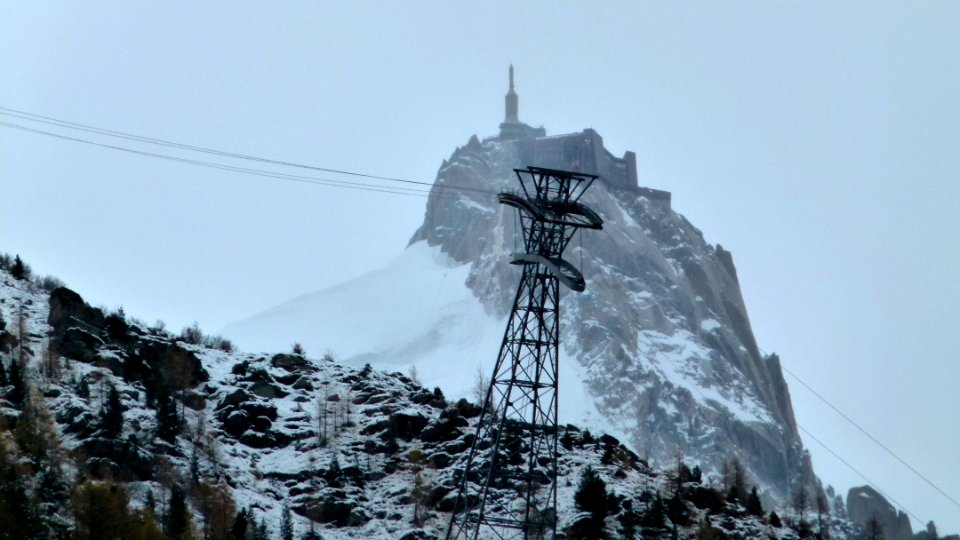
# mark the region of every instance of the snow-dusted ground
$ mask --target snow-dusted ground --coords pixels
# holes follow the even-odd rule
[[[204,481],[226,486],[239,508],[251,508],[256,519],[268,522],[272,537],[277,533],[283,504],[303,505],[327,496],[353,504],[360,519],[353,527],[314,523],[313,527],[328,540],[354,539],[389,540],[415,530],[410,494],[415,472],[410,452],[423,451],[427,457],[445,452],[446,442],[426,442],[415,436],[395,439],[399,446],[391,452],[369,451],[367,446],[383,443],[387,420],[396,414],[421,417],[434,426],[444,405],[416,399],[433,394],[400,375],[373,370],[360,370],[329,360],[302,359],[296,367],[286,366],[269,354],[231,353],[178,341],[172,336],[138,327],[128,337],[139,343],[155,340],[193,353],[210,378],[192,391],[203,398],[200,406],[183,407],[187,426],[172,446],[156,441],[155,411],[144,405],[142,382],[131,382],[109,369],[107,359],[122,363],[128,353],[101,333],[106,342],[97,350],[97,359],[89,363],[62,358],[63,374],[55,377],[41,377],[36,360],[44,357],[48,343],[48,295],[0,272],[0,310],[10,330],[22,320],[32,353],[27,372],[31,385],[40,390],[56,421],[55,428],[65,451],[77,450],[85,437],[63,431],[72,419],[64,412],[99,415],[101,394],[109,383],[118,388],[124,408],[124,427],[119,439],[130,441],[136,451],[166,463],[164,478],[127,483],[133,506],[143,506],[149,493],[162,502],[171,482],[187,485],[191,456],[198,455],[198,470]],[[636,500],[643,493],[671,493],[673,471],[650,471],[618,449],[620,457],[608,464],[601,463],[604,445],[574,436],[575,444],[560,453],[557,511],[563,527],[575,518],[574,493],[585,466],[592,465],[614,494]],[[255,449],[241,440],[226,433],[219,417],[227,397],[245,391],[247,400],[277,409],[270,431],[292,441]],[[713,520],[729,534],[745,538],[797,538],[792,530],[774,528],[733,508],[733,517]],[[351,423],[331,432],[328,444],[321,444],[317,436],[319,404],[332,393],[340,396],[340,415]],[[580,425],[598,435],[606,430],[583,404],[591,402],[580,384],[569,384],[561,410],[587,415],[588,420]],[[428,485],[448,485],[464,454],[461,450],[450,466],[424,466],[420,473]],[[343,469],[352,468],[364,481],[345,481],[341,489],[328,485],[323,475],[335,458]],[[428,509],[422,530],[441,536],[450,514]],[[681,530],[680,538],[693,538],[706,513],[692,508],[692,526]],[[565,361],[561,368],[567,380],[581,380],[584,376],[576,362]],[[296,537],[300,537],[312,526],[304,516],[293,514]],[[91,398],[77,395],[76,381],[86,378],[91,384]],[[435,356],[436,365],[422,370],[424,376],[442,377],[442,362]],[[850,523],[836,521],[834,538],[846,538]],[[457,445],[473,430],[474,418],[458,432]],[[273,397],[257,396],[264,381],[277,392]],[[77,478],[80,470],[68,459],[66,477]],[[438,257],[422,247],[411,252],[421,256]],[[432,263],[453,275],[461,269]],[[199,526],[203,518],[195,508],[194,519]],[[612,516],[607,524],[611,531],[617,528]],[[458,367],[448,365],[453,378]],[[444,311],[442,305],[426,312]]]
[[[470,264],[457,264],[435,247],[421,241],[411,245],[389,265],[334,287],[302,296],[226,327],[220,333],[246,351],[286,351],[297,341],[315,356],[329,351],[340,362],[357,368],[367,363],[379,369],[409,373],[414,369],[424,387],[439,387],[450,398],[473,397],[478,372],[489,381],[508,320],[489,314],[465,283],[470,272]],[[560,356],[561,393],[559,407],[560,422],[582,425],[623,438],[623,434],[598,411],[585,385],[585,369],[563,350]]]

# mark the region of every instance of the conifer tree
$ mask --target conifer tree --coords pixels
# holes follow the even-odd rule
[[[753,486],[751,491],[747,498],[745,506],[748,513],[755,516],[762,516],[764,511],[763,512],[762,504],[758,495],[756,486]]]
[[[169,505],[165,521],[165,532],[171,540],[184,540],[189,536],[190,528],[190,517],[185,498],[185,494],[182,488],[175,483],[171,488]]]
[[[620,538],[627,540],[634,540],[639,532],[638,527],[640,523],[640,516],[633,507],[633,500],[627,499],[623,502],[624,510],[618,518],[620,526],[619,530]]]
[[[294,534],[291,513],[289,505],[285,503],[282,508],[281,517],[280,530],[281,540],[293,540]]]
[[[23,262],[19,255],[16,255],[13,267],[11,269],[11,274],[15,279],[20,280],[24,280],[30,277],[30,270],[28,266]]]
[[[152,489],[148,489],[146,496],[145,503],[145,508],[155,512],[156,510],[156,502],[154,493]]]
[[[122,404],[116,387],[112,384],[109,385],[107,400],[101,412],[101,425],[104,435],[111,438],[115,438],[121,434],[124,420],[123,417]]]
[[[259,522],[254,529],[252,537],[252,540],[269,540],[269,530],[265,518],[261,517]]]
[[[782,527],[782,522],[781,520],[775,511],[772,511],[770,515],[768,520],[771,526],[778,528]]]
[[[189,469],[191,481],[192,485],[198,485],[200,477],[199,470],[199,462],[197,450],[197,444],[194,443],[191,456]]]
[[[247,540],[247,532],[249,525],[249,517],[246,509],[242,509],[237,512],[230,534],[230,540]]]
[[[0,388],[8,386],[8,380],[6,370],[4,364],[2,360],[0,360]]]
[[[89,384],[85,377],[81,377],[77,384],[76,389],[77,394],[79,398],[86,399],[90,399],[90,391]]]
[[[15,406],[22,407],[26,396],[26,385],[19,362],[14,359],[11,363],[9,373],[9,382],[13,387],[12,391],[8,394],[8,398]]]
[[[592,467],[588,465],[581,478],[574,496],[575,505],[578,510],[591,513],[591,519],[587,529],[583,531],[585,538],[592,539],[604,538],[606,534],[604,521],[609,512],[610,497],[607,492],[605,483]]]
[[[642,518],[641,523],[645,528],[658,529],[662,528],[664,526],[666,515],[666,509],[662,499],[659,493],[656,493],[655,497],[650,503]]]
[[[158,428],[157,435],[162,439],[170,443],[174,443],[182,428],[182,421],[172,396],[164,392],[157,396],[157,416]]]

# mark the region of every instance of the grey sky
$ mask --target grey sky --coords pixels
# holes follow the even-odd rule
[[[641,184],[674,192],[674,207],[704,231],[708,240],[732,250],[760,347],[781,354],[785,365],[960,501],[960,470],[955,465],[960,432],[955,419],[960,341],[960,253],[955,236],[960,226],[960,7],[951,2],[858,3],[808,2],[716,3],[496,3],[384,2],[248,4],[2,3],[0,11],[0,106],[186,143],[335,168],[430,181],[443,158],[472,135],[493,135],[501,118],[508,63],[516,65],[521,119],[556,134],[595,127],[613,152],[636,151]],[[289,183],[161,161],[0,128],[0,250],[20,254],[41,273],[54,273],[91,300],[151,321],[160,317],[176,330],[196,320],[209,331],[290,297],[328,286],[387,262],[399,253],[422,218],[425,199]],[[936,519],[942,530],[960,531],[960,510],[890,459],[788,377],[800,423],[923,520]],[[843,489],[863,481],[805,436],[823,480]]]

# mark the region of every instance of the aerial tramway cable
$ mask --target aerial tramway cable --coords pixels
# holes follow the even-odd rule
[[[95,134],[178,149],[230,158],[336,174],[346,175],[374,180],[458,191],[467,191],[495,195],[495,191],[479,188],[398,178],[299,163],[225,151],[134,134],[55,118],[6,107],[0,106],[0,115],[17,118],[23,120]],[[10,123],[0,123],[2,126],[107,148],[167,159],[164,154],[146,152],[59,134]],[[359,185],[384,189],[414,191],[414,188],[403,188],[396,186],[355,183]],[[169,156],[176,161],[194,164],[202,160],[191,160]],[[317,179],[326,182],[351,185],[343,180]],[[244,172],[257,169],[248,169],[240,167],[235,172]],[[294,177],[314,179],[297,175],[288,175]],[[236,170],[227,165],[228,170]],[[284,173],[273,173],[286,176]]]

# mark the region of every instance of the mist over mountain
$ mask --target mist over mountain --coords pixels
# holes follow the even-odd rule
[[[566,421],[593,423],[622,438],[643,457],[664,465],[683,455],[716,472],[733,457],[740,460],[771,500],[786,500],[794,487],[818,482],[799,436],[787,387],[776,355],[764,356],[759,351],[740,289],[733,256],[719,245],[710,245],[696,227],[672,209],[670,193],[638,185],[636,155],[612,156],[595,129],[554,137],[517,120],[515,95],[507,96],[505,120],[497,136],[481,140],[475,135],[442,163],[428,201],[423,223],[413,235],[406,252],[393,264],[336,287],[309,294],[229,326],[223,332],[247,349],[276,350],[296,341],[312,348],[326,348],[347,365],[367,364],[388,369],[415,370],[427,385],[438,385],[452,395],[468,395],[478,372],[486,373],[496,355],[520,271],[508,263],[518,238],[514,210],[497,203],[496,192],[517,190],[515,167],[538,166],[580,171],[600,176],[582,200],[605,220],[603,231],[580,231],[565,256],[580,267],[588,283],[585,293],[562,292],[560,416]]]

